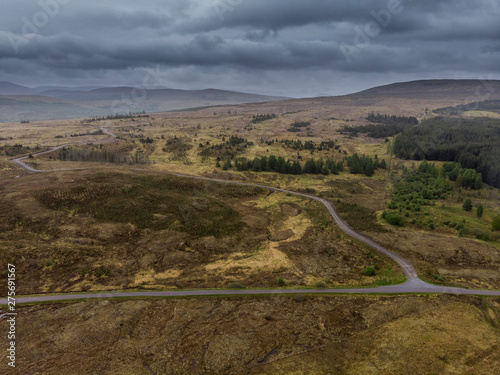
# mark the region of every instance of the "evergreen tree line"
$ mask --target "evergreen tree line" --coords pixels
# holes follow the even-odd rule
[[[279,117],[275,114],[267,114],[265,115],[254,115],[252,121],[250,122],[254,124],[266,121],[272,119]]]
[[[325,160],[321,158],[317,159],[311,158],[302,165],[299,161],[291,161],[280,156],[270,155],[271,156],[256,157],[253,159],[241,158],[237,158],[234,163],[228,160],[222,165],[223,170],[227,170],[233,167],[239,171],[270,172],[274,172],[282,174],[291,174],[295,175],[306,174],[320,174],[327,175],[331,173],[336,174],[344,170],[343,162],[336,163],[334,160],[330,159]],[[220,159],[217,162],[217,167],[221,166]]]
[[[207,157],[212,156],[216,156],[220,159],[224,159],[228,158],[233,159],[237,153],[242,152],[248,147],[253,145],[254,143],[243,138],[235,136],[231,136],[231,137],[227,139],[224,136],[222,139],[223,143],[206,147],[202,143],[199,148],[203,148],[198,155]]]
[[[402,159],[447,161],[459,163],[463,169],[473,169],[482,175],[482,180],[491,185],[500,188],[500,130],[500,120],[488,118],[462,119],[443,117],[436,117],[424,121],[418,126],[403,132],[395,141],[394,150],[395,154]]]
[[[357,153],[353,155],[345,158],[348,167],[351,174],[364,174],[369,177],[373,175],[378,168],[386,169],[387,167],[385,160],[383,159],[379,162],[377,155],[374,159],[366,155],[359,156]]]
[[[327,141],[323,141],[318,145],[313,141],[307,141],[303,142],[299,139],[300,140],[281,140],[280,143],[286,148],[287,148],[299,151],[305,150],[310,151],[316,151],[314,150],[323,151],[328,151],[332,149],[337,149],[341,146],[335,145],[335,141],[331,140]]]
[[[365,118],[370,122],[388,125],[394,124],[414,126],[418,124],[418,119],[413,116],[406,117],[408,116],[402,116],[388,115],[386,114],[382,115],[379,113],[375,114],[372,112]]]
[[[416,117],[397,116],[391,115],[393,116],[370,113],[366,119],[373,123],[377,123],[378,125],[371,124],[354,127],[346,125],[341,131],[343,133],[348,133],[355,136],[359,133],[367,134],[369,137],[376,138],[385,138],[393,136],[413,127],[419,123]]]
[[[490,100],[486,101],[480,102],[475,102],[468,104],[461,105],[449,107],[439,108],[433,111],[438,114],[445,115],[451,115],[451,116],[464,114],[462,113],[475,110],[484,111],[491,111],[498,112],[500,109],[500,100]]]
[[[332,149],[339,149],[341,145],[336,145],[334,140],[321,141],[319,145],[316,142],[308,140],[304,142],[300,139],[296,140],[292,140],[284,139],[280,140],[276,139],[265,140],[261,138],[260,142],[269,146],[276,144],[281,144],[285,148],[301,151],[303,150],[312,151],[318,150],[319,151],[328,151]]]
[[[298,132],[302,131],[302,128],[307,128],[310,126],[310,122],[294,122],[288,129],[289,132]]]
[[[147,112],[143,111],[141,112],[137,112],[135,113],[129,112],[129,114],[120,114],[104,116],[97,116],[89,119],[85,119],[84,122],[93,122],[106,120],[119,119],[123,119],[144,118],[148,118],[151,116],[144,114]]]
[[[57,156],[58,160],[65,161],[90,162],[102,162],[124,164],[149,164],[150,162],[148,156],[141,152],[137,152],[132,155],[122,152],[117,152],[104,150],[84,149],[69,147],[60,149]]]
[[[72,134],[69,136],[73,137],[77,137],[91,135],[104,135],[104,133],[100,129],[93,132],[82,133],[78,134]]]

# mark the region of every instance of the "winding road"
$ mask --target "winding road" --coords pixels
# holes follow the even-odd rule
[[[305,294],[391,294],[414,293],[440,293],[470,295],[500,296],[500,291],[490,290],[480,290],[440,286],[427,283],[418,278],[416,270],[409,261],[378,244],[374,241],[351,228],[337,213],[333,204],[327,200],[313,195],[257,184],[232,181],[174,173],[161,172],[176,176],[221,183],[263,188],[273,191],[287,193],[305,197],[319,202],[325,205],[338,227],[348,235],[366,244],[375,250],[391,258],[398,263],[407,280],[404,284],[367,288],[309,289],[275,289],[207,290],[169,291],[112,292],[85,294],[66,294],[17,297],[15,303],[29,303],[101,298],[160,297],[216,296],[247,295]],[[10,160],[30,173],[41,173],[86,169],[88,168],[48,170],[38,170],[23,162],[30,156],[24,156]],[[102,132],[112,137],[106,140],[101,140],[100,143],[106,143],[113,140],[117,136],[105,128],[101,128]],[[35,156],[54,151],[70,145],[66,144],[32,155]],[[158,173],[158,171],[136,168],[131,168],[134,170]],[[7,305],[7,299],[0,299],[0,305]]]

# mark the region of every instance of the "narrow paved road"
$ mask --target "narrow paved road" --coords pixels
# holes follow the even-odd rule
[[[120,292],[106,293],[82,294],[68,294],[21,297],[16,298],[16,303],[28,303],[82,299],[128,297],[174,297],[197,296],[258,295],[292,294],[311,293],[336,294],[382,294],[419,293],[442,293],[491,296],[500,296],[500,291],[488,290],[477,290],[461,288],[439,286],[427,283],[418,278],[416,270],[409,261],[385,248],[351,228],[337,213],[333,204],[325,199],[312,195],[264,185],[217,179],[174,173],[162,172],[177,176],[221,183],[264,188],[272,191],[288,193],[312,199],[324,204],[341,230],[350,236],[366,244],[375,250],[386,255],[398,263],[407,279],[403,284],[370,288],[314,289],[280,289],[258,290],[211,290],[177,291]],[[78,169],[38,170],[23,162],[28,156],[17,158],[10,160],[17,164],[30,173],[37,173],[74,170]],[[70,145],[66,144],[32,155],[35,156],[53,151]],[[116,136],[106,128],[100,129],[112,138],[103,142],[113,141]],[[131,168],[134,170],[158,173],[158,171],[136,168]],[[0,299],[0,305],[7,303],[7,299]]]

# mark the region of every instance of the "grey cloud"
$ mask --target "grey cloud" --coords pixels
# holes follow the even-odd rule
[[[22,3],[16,0],[5,0],[0,18],[0,80],[11,80],[17,83],[63,84],[76,85],[83,81],[104,85],[140,84],[146,68],[159,66],[168,73],[170,84],[190,88],[218,87],[243,91],[247,88],[268,93],[299,96],[316,92],[341,93],[406,76],[413,79],[455,75],[474,77],[480,74],[500,75],[498,36],[500,32],[500,2],[496,0],[477,0],[473,2],[461,0],[401,0],[401,12],[387,15],[389,0],[241,0],[239,5],[233,0],[151,0],[147,2],[99,0],[69,1],[34,35],[22,35],[23,22],[32,20],[34,15],[42,9],[37,1]],[[360,38],[359,30],[366,35],[366,27],[373,26],[379,16],[384,24],[377,35]],[[13,37],[23,41],[16,50],[9,42]],[[348,60],[345,55],[345,45],[355,52]],[[224,3],[226,11],[221,19],[220,7]],[[348,77],[343,85],[339,85],[340,77]]]

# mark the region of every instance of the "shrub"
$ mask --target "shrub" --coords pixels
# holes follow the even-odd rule
[[[326,286],[325,282],[321,281],[320,281],[316,283],[315,286],[317,288],[326,288]]]
[[[228,283],[228,288],[231,289],[244,289],[245,287],[244,285],[238,282],[233,282],[229,284]]]
[[[464,226],[463,228],[459,230],[459,236],[464,237],[462,236],[466,236],[470,234],[470,232],[469,228]]]
[[[483,216],[484,211],[484,207],[482,205],[478,205],[476,212],[477,217],[480,218]]]
[[[480,240],[487,241],[491,240],[490,239],[489,234],[482,231],[478,229],[475,229],[474,232],[475,237]]]
[[[430,277],[440,282],[443,282],[444,280],[443,276],[438,274],[433,274],[429,275],[432,276]]]
[[[278,278],[278,282],[277,280],[278,285],[283,286],[285,285],[285,282],[283,278],[282,277]]]
[[[500,214],[493,219],[492,226],[492,230],[495,231],[499,231],[500,229]]]
[[[463,205],[463,210],[468,211],[466,212],[471,212],[473,207],[472,202],[470,198],[466,198]]]
[[[389,224],[399,226],[404,226],[405,222],[403,217],[400,215],[396,213],[388,211],[384,211],[383,215],[382,213],[382,218],[386,220]]]
[[[297,302],[301,302],[305,301],[306,297],[302,294],[298,294],[294,295],[294,300]]]
[[[370,266],[366,268],[365,273],[368,276],[375,276],[376,272],[375,268]]]

